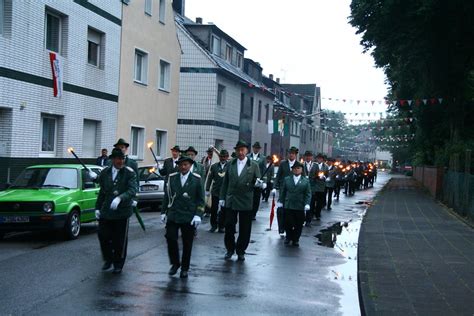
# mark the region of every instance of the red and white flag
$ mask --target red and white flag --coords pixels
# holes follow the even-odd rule
[[[63,69],[61,60],[58,57],[56,53],[52,52],[49,53],[51,66],[53,82],[53,89],[54,97],[61,97],[63,89]]]

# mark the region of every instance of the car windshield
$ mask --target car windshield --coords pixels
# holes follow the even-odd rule
[[[164,178],[160,175],[159,174],[157,170],[154,172],[150,172],[151,169],[152,171],[152,167],[142,167],[138,169],[139,176],[139,180],[142,181],[151,181],[164,180]]]
[[[74,189],[78,188],[78,181],[77,170],[72,168],[31,168],[29,169],[25,169],[15,181],[12,186],[14,188],[61,188]]]

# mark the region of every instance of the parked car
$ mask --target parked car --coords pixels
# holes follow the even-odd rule
[[[18,177],[13,184],[5,190],[0,192],[0,239],[8,232],[17,231],[46,230],[62,230],[67,239],[75,239],[80,235],[81,223],[95,222],[95,205],[99,190],[98,185],[91,180],[87,171],[82,165],[68,164],[60,164],[56,165],[37,165],[26,168]],[[101,167],[92,165],[86,166],[97,173],[101,173]]]
[[[138,207],[150,207],[157,212],[164,198],[164,188],[165,184],[164,182],[165,178],[159,174],[153,165],[146,165],[138,168],[139,184],[139,192],[137,193],[137,197]]]

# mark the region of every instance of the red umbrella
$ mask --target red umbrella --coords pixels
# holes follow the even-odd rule
[[[270,225],[269,230],[271,230],[272,225],[275,213],[275,194],[273,194],[271,210],[270,215]]]

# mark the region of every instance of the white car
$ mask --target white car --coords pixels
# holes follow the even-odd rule
[[[164,181],[164,177],[160,175],[153,165],[146,165],[138,168],[139,183],[139,191],[137,194],[138,207],[151,207],[151,210],[158,211],[161,204],[164,198],[164,188],[165,184]]]

